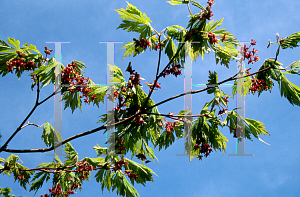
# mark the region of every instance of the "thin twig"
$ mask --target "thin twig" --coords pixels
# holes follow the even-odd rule
[[[190,11],[189,3],[187,3],[187,6],[190,14],[192,17],[191,9]]]
[[[20,128],[22,129],[27,126],[29,125],[33,125],[37,127],[42,127],[45,123],[40,126],[36,124],[33,123],[29,123],[29,120],[28,123],[22,127]]]

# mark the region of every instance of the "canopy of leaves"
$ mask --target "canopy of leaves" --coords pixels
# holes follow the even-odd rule
[[[20,41],[13,38],[8,37],[8,43],[3,40],[0,39],[0,74],[2,74],[2,77],[9,73],[9,71],[7,68],[6,62],[15,58],[18,56],[17,51],[24,53],[26,55],[25,58],[31,60],[35,62],[39,62],[39,66],[41,65],[40,62],[42,58],[42,56],[40,52],[36,49],[36,46],[27,43],[25,44],[20,48]],[[24,71],[14,70],[17,75],[18,79],[20,79],[20,77]],[[29,51],[35,52],[38,54],[33,54]]]

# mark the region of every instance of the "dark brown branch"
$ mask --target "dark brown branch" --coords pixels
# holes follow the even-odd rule
[[[40,90],[39,87],[39,78],[37,75],[37,95],[36,102],[33,108],[27,116],[15,131],[10,137],[4,144],[0,149],[0,153],[1,152],[6,148],[8,144],[13,138],[21,129],[22,125],[24,125],[24,124],[29,118],[35,110],[36,109],[38,105],[39,95]]]
[[[147,111],[164,103],[177,98],[183,96],[187,94],[194,94],[205,91],[214,87],[208,87],[203,89],[195,91],[194,91],[183,93],[178,95],[165,100],[158,103],[146,109],[146,111]],[[229,78],[218,83],[218,85],[219,85],[228,81],[232,81],[233,80],[242,78],[254,75],[258,73],[262,72],[271,68],[273,67],[271,66],[266,68],[253,73],[245,76],[239,77],[235,77],[237,74]],[[277,50],[275,59],[274,64],[275,66],[277,58],[279,54],[280,45],[279,45]]]
[[[176,54],[175,54],[166,66],[158,76],[158,72],[157,72],[156,76],[156,79],[152,87],[151,86],[151,90],[149,94],[146,99],[145,103],[142,105],[142,109],[143,111],[146,109],[144,109],[148,102],[155,87],[157,83],[159,78],[160,78],[167,68],[168,68],[175,58],[179,53],[184,45],[183,43],[177,50]],[[158,71],[160,70],[159,69],[161,54],[161,50],[160,48],[159,54],[159,58],[157,71]],[[193,21],[191,27],[190,26],[190,31],[191,31],[193,24],[196,21]],[[185,41],[187,41],[187,38],[185,38]],[[160,39],[160,34],[159,36],[159,41]],[[148,110],[147,108],[146,111]],[[149,109],[151,109],[150,107]]]
[[[4,144],[0,149],[0,153],[4,151],[4,150],[8,150],[10,149],[6,149],[6,148],[8,144],[14,137],[23,127],[22,127],[32,114],[39,105],[40,105],[49,99],[54,95],[61,92],[62,91],[58,91],[53,93],[41,102],[38,102],[39,98],[39,91],[40,93],[39,83],[37,83],[37,96],[35,104],[33,108],[27,116],[19,126],[16,130]],[[37,80],[38,82],[39,78],[37,75]]]
[[[1,151],[7,152],[20,153],[37,152],[47,152],[55,149],[70,141],[71,141],[80,137],[82,137],[96,132],[108,128],[106,127],[116,126],[120,124],[124,123],[132,119],[139,114],[137,113],[119,122],[113,124],[109,124],[109,122],[106,126],[104,125],[102,126],[89,131],[78,134],[71,137],[59,143],[52,147],[47,148],[35,149],[20,149],[22,150],[15,149],[11,149],[3,148],[3,150]]]

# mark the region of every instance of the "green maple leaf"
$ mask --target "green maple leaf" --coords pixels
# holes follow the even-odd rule
[[[132,31],[135,32],[139,33],[141,36],[141,37],[145,38],[153,33],[152,28],[150,24],[151,20],[147,17],[145,13],[143,13],[140,11],[134,6],[130,4],[126,1],[128,5],[127,6],[126,10],[122,8],[120,9],[114,9],[121,15],[123,15],[119,18],[126,20],[122,20],[122,22],[118,27],[117,29],[122,28],[128,32]]]

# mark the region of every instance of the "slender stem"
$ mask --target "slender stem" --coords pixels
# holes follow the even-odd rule
[[[39,85],[39,78],[37,75],[37,93],[36,102],[34,106],[30,112],[27,116],[22,122],[19,126],[6,142],[4,144],[0,149],[0,153],[1,152],[6,148],[8,144],[21,129],[21,128],[29,118],[35,110],[36,109],[38,105],[39,95],[40,90]]]
[[[142,109],[143,111],[148,102],[153,92],[158,80],[158,76],[159,70],[161,59],[161,48],[160,46],[159,53],[158,65],[157,67],[156,78],[154,84],[151,88],[151,90],[144,103],[142,106]],[[158,36],[159,42],[157,43],[160,43],[160,36]]]
[[[29,123],[29,120],[28,123],[22,127],[20,128],[22,129],[29,125],[33,125],[37,127],[42,127],[45,123],[39,126],[39,125],[33,123]]]
[[[286,69],[296,62],[298,61],[295,61],[293,62],[285,68],[283,69]]]
[[[165,71],[170,65],[174,60],[175,58],[179,53],[184,45],[183,43],[177,50],[176,54],[175,54],[163,70],[158,76],[158,72],[157,72],[156,79],[153,86],[152,85],[151,90],[149,94],[146,99],[146,101],[142,106],[142,110],[145,111],[144,107],[145,107],[148,102],[148,100],[149,100],[152,93],[158,81],[158,79],[163,75],[161,74],[165,72]],[[161,55],[161,50],[160,48],[159,58],[157,71],[159,70],[160,59]],[[196,21],[193,21],[192,26],[191,24],[190,31],[191,31],[193,24]],[[159,38],[160,40],[160,35]],[[148,110],[147,108],[146,111]],[[151,109],[150,107],[149,109]]]
[[[0,149],[0,154],[3,151],[8,152],[6,151],[5,151],[8,144],[22,128],[26,127],[22,125],[26,124],[25,123],[30,117],[33,113],[37,107],[49,99],[54,95],[61,92],[62,91],[58,91],[53,93],[41,102],[37,102],[39,101],[39,94],[40,90],[39,81],[39,76],[37,76],[37,96],[36,101],[34,106],[30,112],[27,116],[22,122],[19,126],[6,142],[4,144]]]
[[[191,9],[190,11],[189,3],[187,3],[187,6],[190,14],[192,17]]]

